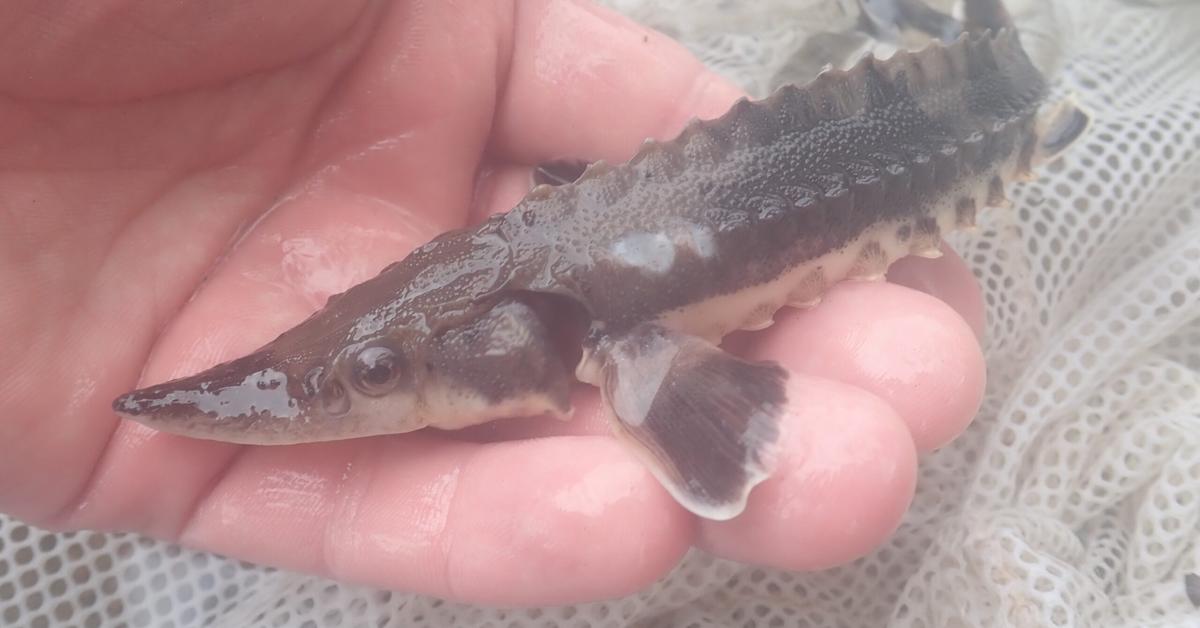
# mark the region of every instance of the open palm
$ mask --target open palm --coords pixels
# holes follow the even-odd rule
[[[630,593],[664,574],[692,544],[731,558],[795,569],[828,567],[866,553],[894,528],[912,496],[917,452],[942,445],[962,430],[980,402],[984,369],[975,337],[982,312],[974,282],[957,257],[900,263],[888,283],[839,285],[813,311],[784,311],[771,331],[729,338],[734,352],[781,361],[793,374],[777,473],[753,493],[746,513],[730,522],[698,521],[676,505],[635,458],[609,436],[593,389],[579,388],[574,422],[515,418],[456,433],[435,431],[303,446],[249,447],[177,437],[118,420],[108,404],[132,386],[184,375],[254,349],[320,307],[328,296],[368,277],[439,232],[512,207],[527,186],[530,164],[559,157],[626,159],[646,136],[669,138],[691,117],[720,115],[740,94],[662,36],[592,7],[557,1],[473,3],[283,1],[168,4],[113,0],[55,9],[42,3],[9,3],[0,9],[0,493],[0,510],[47,527],[131,530],[250,560],[374,585],[483,603],[548,605]]]

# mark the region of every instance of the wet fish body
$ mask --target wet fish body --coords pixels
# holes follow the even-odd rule
[[[743,361],[716,346],[723,336],[737,329],[763,329],[782,306],[813,307],[830,285],[848,278],[879,279],[893,260],[911,254],[937,257],[943,233],[972,225],[980,208],[1003,204],[1006,183],[1031,176],[1034,165],[1061,152],[1085,128],[1086,116],[1068,102],[1046,108],[1047,83],[1028,58],[999,4],[975,0],[967,5],[967,32],[949,45],[937,44],[882,60],[867,58],[849,70],[827,72],[805,87],[784,87],[762,102],[739,101],[723,118],[691,124],[672,142],[649,142],[625,165],[594,164],[569,184],[537,186],[511,211],[472,228],[444,234],[357,287],[331,298],[325,308],[254,353],[182,379],[137,390],[114,401],[115,411],[156,428],[202,438],[261,444],[304,442],[404,432],[429,426],[452,429],[506,416],[570,413],[568,390],[574,376],[601,389],[615,429],[683,506],[706,518],[727,519],[741,512],[751,489],[770,473],[779,417],[786,403],[786,373],[775,364]]]

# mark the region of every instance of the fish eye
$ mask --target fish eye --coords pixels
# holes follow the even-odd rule
[[[362,350],[354,357],[352,370],[354,386],[365,394],[375,396],[384,394],[393,389],[400,378],[402,367],[400,358],[392,349],[382,346],[371,346]]]

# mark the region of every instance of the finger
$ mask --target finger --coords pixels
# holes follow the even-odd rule
[[[181,537],[186,544],[290,569],[323,574],[344,581],[488,605],[550,605],[621,596],[641,589],[673,567],[694,538],[694,521],[676,506],[639,463],[608,438],[568,437],[485,445],[446,442],[434,438],[414,436],[291,448],[250,449],[212,489]]]
[[[809,310],[783,309],[776,316],[777,324],[771,330],[743,338],[739,350],[756,357],[776,360],[795,372],[837,380],[868,391],[887,402],[906,422],[919,451],[928,451],[944,445],[960,433],[973,418],[982,400],[985,377],[984,359],[974,333],[961,317],[943,302],[923,293],[892,284],[850,281],[831,288],[818,306]]]
[[[349,69],[331,89],[327,100],[317,115],[311,142],[297,171],[306,188],[336,189],[385,201],[397,213],[432,222],[434,233],[462,225],[471,194],[474,175],[488,138],[498,86],[497,68],[503,65],[507,34],[511,28],[511,10],[502,3],[481,3],[470,8],[470,19],[463,19],[464,8],[445,3],[394,2],[377,4],[361,21],[362,32],[356,34],[359,50],[349,44],[341,60]],[[337,206],[325,203],[318,208],[326,214]]]
[[[508,78],[497,111],[492,150],[501,157],[527,164],[563,157],[616,161],[628,160],[646,137],[664,139],[676,134],[691,116],[710,118],[723,114],[743,92],[708,70],[677,42],[613,12],[589,3],[549,0],[516,2],[516,31]]]
[[[916,454],[907,427],[887,404],[862,390],[832,381],[792,374],[788,387],[789,407],[781,427],[778,458],[772,475],[752,492],[744,514],[726,522],[701,521],[699,545],[725,558],[790,570],[818,570],[842,564],[866,554],[885,540],[895,529],[912,498],[916,477]]]
[[[887,272],[888,283],[905,286],[928,294],[943,301],[958,313],[968,324],[980,339],[984,334],[986,313],[982,293],[978,282],[965,262],[952,247],[944,243],[940,246],[943,253],[941,258],[933,259],[910,256],[897,261]]]
[[[509,211],[516,206],[531,189],[533,166],[504,163],[502,164],[493,164],[480,174],[476,186],[476,193],[469,211],[469,220],[473,223],[480,222],[490,215]]]

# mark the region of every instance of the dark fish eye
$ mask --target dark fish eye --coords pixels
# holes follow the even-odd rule
[[[353,378],[355,387],[365,394],[370,395],[382,395],[393,389],[399,379],[401,368],[400,359],[393,350],[383,346],[372,346],[362,350],[355,356],[353,364]]]

